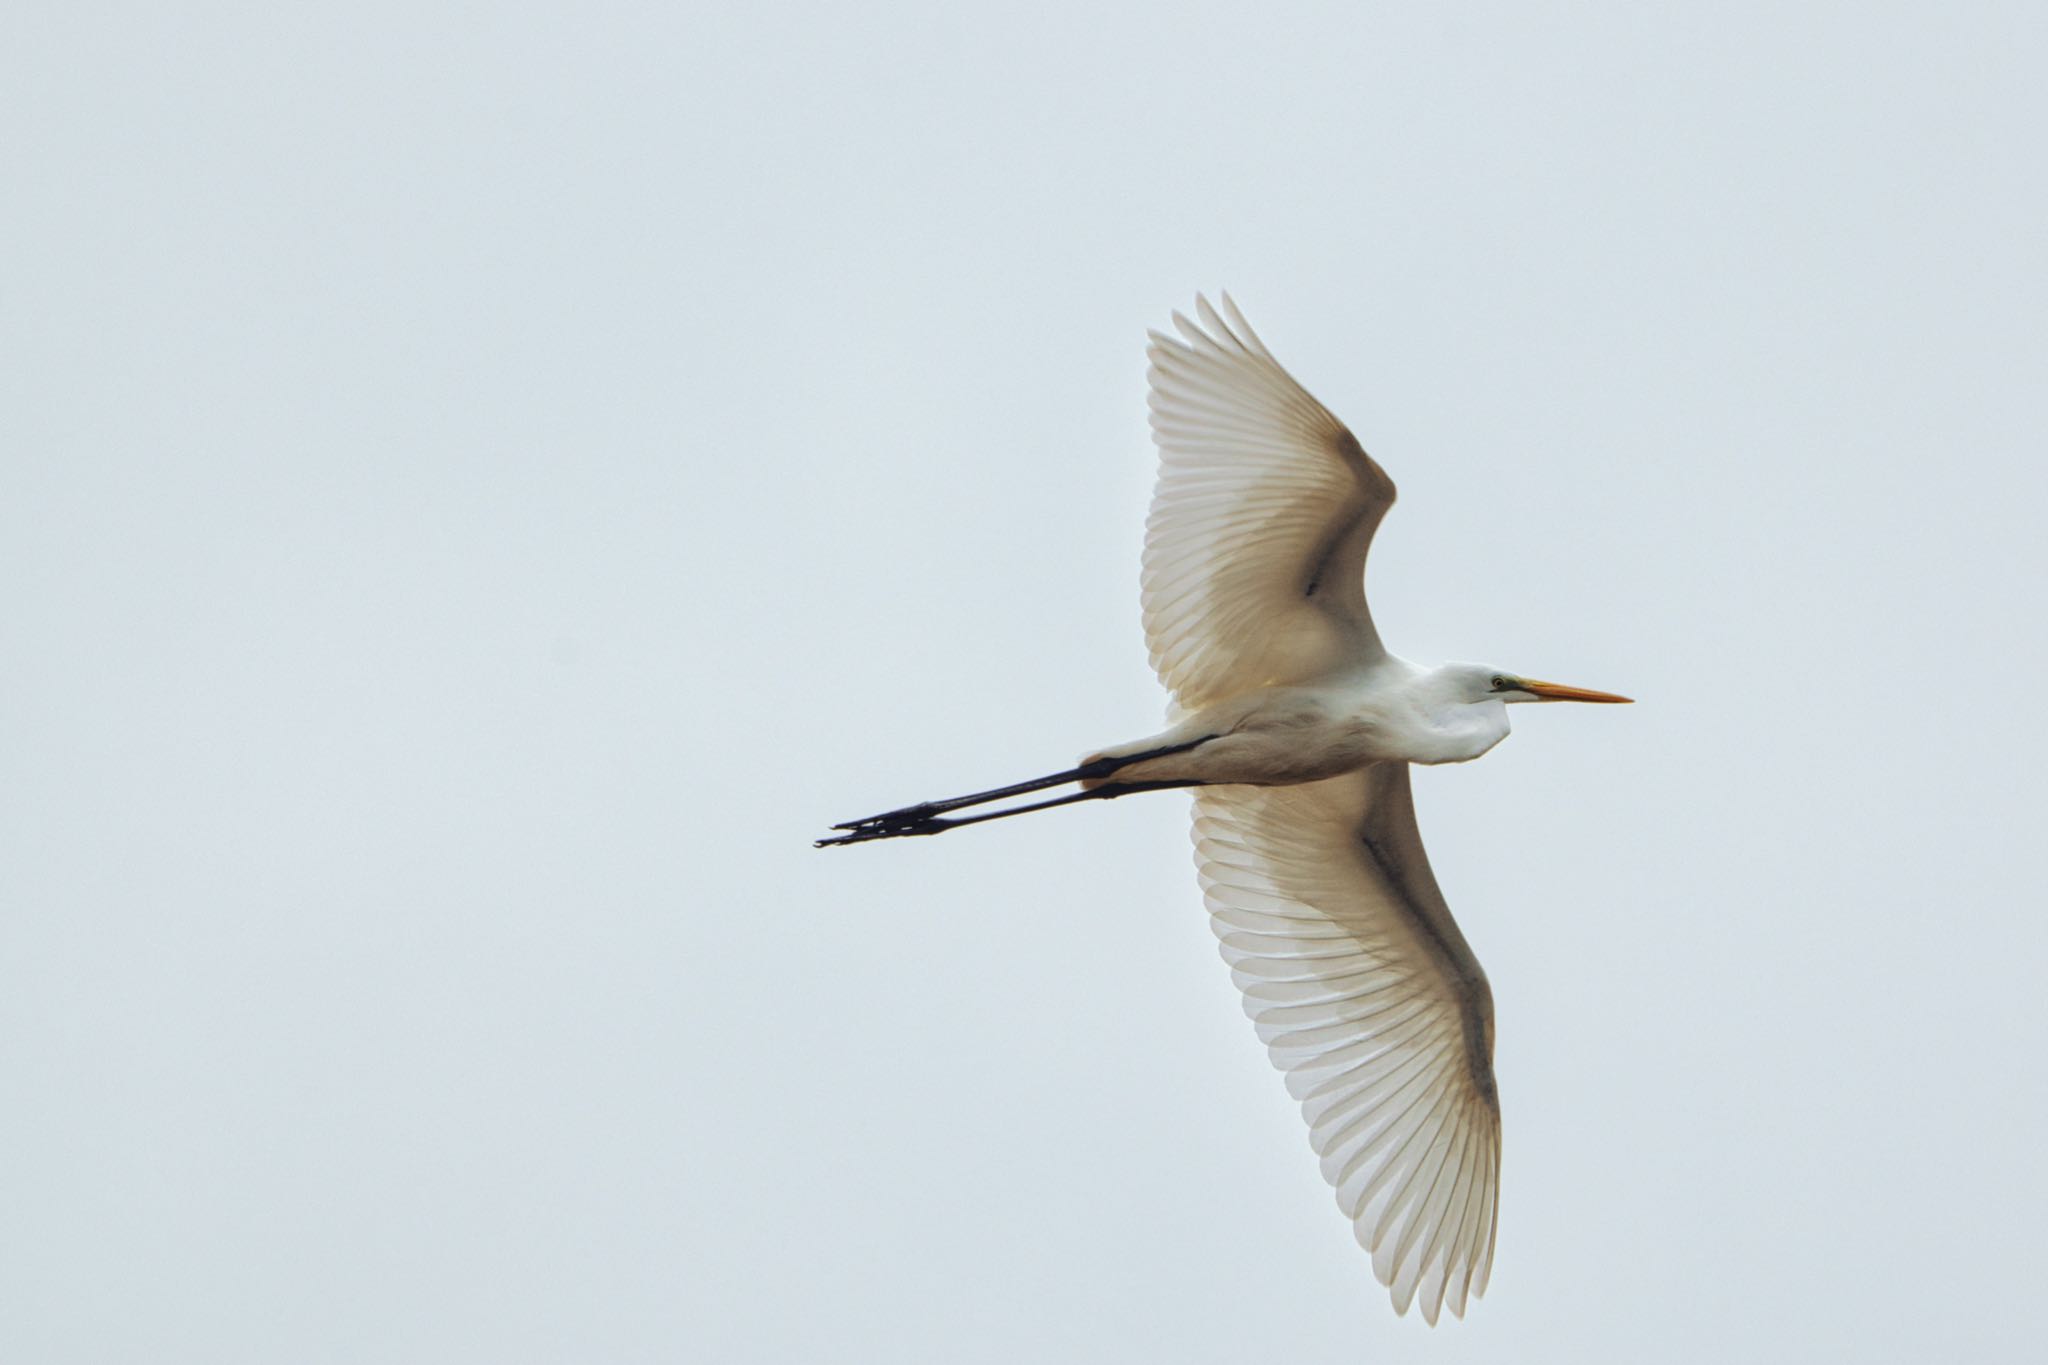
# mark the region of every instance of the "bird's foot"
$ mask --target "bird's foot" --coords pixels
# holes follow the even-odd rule
[[[918,807],[833,826],[849,833],[814,841],[814,847],[823,848],[882,839],[937,834],[951,827],[955,822],[938,818],[930,813],[917,813]]]
[[[920,824],[932,819],[944,809],[950,808],[950,803],[927,801],[875,815],[837,824],[831,828],[858,833],[873,830]]]

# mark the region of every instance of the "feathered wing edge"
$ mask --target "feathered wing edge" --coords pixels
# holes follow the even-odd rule
[[[1340,661],[1383,654],[1364,595],[1364,564],[1374,532],[1394,498],[1394,486],[1346,428],[1281,366],[1226,295],[1222,313],[1198,297],[1199,324],[1175,313],[1178,338],[1153,331],[1148,349],[1151,420],[1161,466],[1147,526],[1141,593],[1149,655],[1158,674],[1185,710],[1267,683],[1304,680]]]
[[[1500,1129],[1491,1065],[1493,1010],[1484,977],[1442,905],[1416,833],[1406,765],[1396,765],[1289,788],[1215,787],[1196,794],[1194,832],[1199,870],[1212,925],[1248,1013],[1306,1117],[1323,1173],[1399,1313],[1417,1302],[1432,1325],[1446,1304],[1457,1316],[1488,1284],[1496,1235]]]

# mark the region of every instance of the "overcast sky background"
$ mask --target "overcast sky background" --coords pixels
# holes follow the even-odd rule
[[[2044,1174],[2043,642],[2048,10],[2012,5],[356,5],[29,6],[0,55],[0,1359],[18,1362],[1056,1360],[1535,1362],[2022,1358],[2038,1350]],[[1143,409],[1143,331],[1220,286],[1401,484],[1372,561],[1377,618],[1392,647],[1631,693],[1635,708],[1522,708],[1514,738],[1480,763],[1417,776],[1424,836],[1496,993],[1506,1152],[1493,1288],[1463,1323],[1396,1319],[1318,1175],[1301,1121],[1244,1020],[1203,918],[1178,793],[838,853],[809,847],[832,820],[1034,774],[1161,723],[1136,618],[1139,535],[1153,468]]]

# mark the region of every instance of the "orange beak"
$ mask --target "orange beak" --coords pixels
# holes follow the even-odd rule
[[[1616,694],[1537,680],[1523,679],[1519,684],[1522,690],[1528,691],[1544,701],[1566,701],[1600,703],[1631,703],[1634,699]]]

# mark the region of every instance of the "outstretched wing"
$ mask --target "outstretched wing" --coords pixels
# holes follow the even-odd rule
[[[1302,1108],[1325,1176],[1400,1313],[1416,1300],[1432,1325],[1444,1303],[1461,1316],[1469,1294],[1483,1294],[1492,1263],[1501,1129],[1492,1069],[1493,1017],[1489,986],[1437,887],[1417,830],[1406,764],[1392,763],[1325,781],[1280,789],[1233,785],[1197,789],[1194,828],[1198,865],[1213,928],[1259,1034]]]
[[[1151,662],[1181,709],[1187,712],[1266,684],[1306,681],[1346,659],[1384,655],[1365,600],[1363,573],[1371,538],[1395,496],[1394,484],[1338,420],[1287,374],[1225,295],[1222,314],[1198,296],[1199,325],[1175,313],[1180,339],[1153,332],[1148,350],[1151,424],[1162,462],[1148,521],[1141,582],[1144,623]]]

